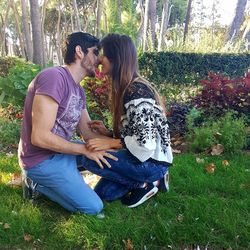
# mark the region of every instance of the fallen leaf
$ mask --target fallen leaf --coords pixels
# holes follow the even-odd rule
[[[223,153],[224,149],[223,145],[219,144],[215,145],[212,147],[211,155],[221,155]]]
[[[31,239],[32,238],[30,234],[25,234],[23,238],[24,238],[25,241],[29,242]]]
[[[216,139],[217,139],[222,136],[222,134],[218,132],[214,135]]]
[[[183,214],[179,214],[177,217],[177,220],[180,222],[182,222],[184,217]]]
[[[181,141],[178,140],[172,143],[176,146],[182,144],[182,141]]]
[[[180,154],[181,152],[181,150],[173,149],[172,148],[172,152],[176,154]]]
[[[204,163],[204,159],[202,158],[196,157],[196,162],[199,163]]]
[[[9,145],[13,148],[17,148],[16,149],[18,148],[18,144],[13,144]]]
[[[22,186],[22,181],[21,174],[16,172],[12,174],[11,175],[11,180],[6,184],[13,186]]]
[[[9,229],[10,227],[10,225],[8,223],[4,223],[3,226],[4,229]]]
[[[208,165],[205,167],[206,172],[209,173],[214,173],[214,172],[216,168],[217,167],[213,164],[215,163],[212,163]]]
[[[128,250],[132,250],[133,249],[133,245],[130,239],[126,240],[123,240],[123,242],[125,246],[125,248],[123,249]]]
[[[6,152],[6,156],[9,158],[11,158],[15,155],[11,152],[7,153]]]
[[[227,160],[223,160],[222,163],[223,166],[226,167],[230,164],[229,163]]]

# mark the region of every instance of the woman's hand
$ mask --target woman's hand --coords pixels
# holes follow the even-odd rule
[[[92,151],[107,150],[114,149],[118,149],[122,148],[122,145],[120,139],[106,138],[108,139],[98,138],[93,138],[95,139],[90,139],[86,144],[87,149]]]
[[[100,133],[102,135],[109,136],[110,138],[111,134],[110,131],[106,128],[102,121],[96,120],[92,120],[94,121],[89,121],[88,124],[91,129],[96,131]]]
[[[108,158],[109,158],[116,161],[118,160],[118,158],[107,152],[102,150],[103,151],[89,151],[84,155],[88,158],[95,161],[99,166],[102,170],[104,168],[103,165],[104,164],[109,168],[111,168],[111,166],[107,160],[106,161],[105,157]]]

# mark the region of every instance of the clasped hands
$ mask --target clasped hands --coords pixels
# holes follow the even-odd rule
[[[96,161],[100,168],[103,168],[102,162],[106,165],[110,168],[111,168],[111,166],[107,160],[103,157],[109,158],[116,161],[119,159],[106,151],[114,151],[114,149],[120,148],[120,140],[109,137],[110,133],[108,129],[105,126],[102,121],[93,120],[93,121],[88,122],[89,127],[100,134],[106,136],[106,138],[97,138],[91,139],[86,142],[86,146],[89,152],[89,158]]]

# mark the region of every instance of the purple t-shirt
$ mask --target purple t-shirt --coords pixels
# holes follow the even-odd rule
[[[46,69],[39,73],[35,79],[30,83],[25,101],[24,111],[24,115],[18,151],[19,163],[23,168],[31,168],[52,156],[55,152],[53,151],[34,146],[31,143],[32,117],[31,116],[33,100],[35,95],[45,95],[54,99],[59,105],[55,123],[52,130],[53,133],[69,141],[74,133],[79,122],[82,109],[86,109],[86,99],[84,91],[82,87],[74,81],[71,74],[67,68],[58,66]]]

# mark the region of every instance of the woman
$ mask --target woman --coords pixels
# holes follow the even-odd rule
[[[122,197],[122,202],[130,207],[135,207],[141,204],[157,193],[159,189],[164,191],[168,191],[168,168],[171,163],[173,158],[170,144],[170,140],[165,110],[159,95],[156,90],[152,87],[148,81],[141,77],[138,71],[138,62],[136,49],[130,37],[125,35],[109,34],[101,41],[101,46],[103,50],[103,55],[99,57],[102,65],[102,72],[110,77],[112,84],[112,103],[113,127],[112,138],[103,139],[98,138],[87,141],[87,146],[89,150],[101,150],[118,149],[118,152],[111,153],[118,158],[118,162],[109,161],[111,168],[105,168],[101,169],[95,164],[84,158],[83,162],[83,166],[90,171],[103,177],[98,183],[95,190],[100,197],[105,200],[111,201]],[[111,134],[101,121],[91,121],[88,126],[104,135],[111,136]]]

